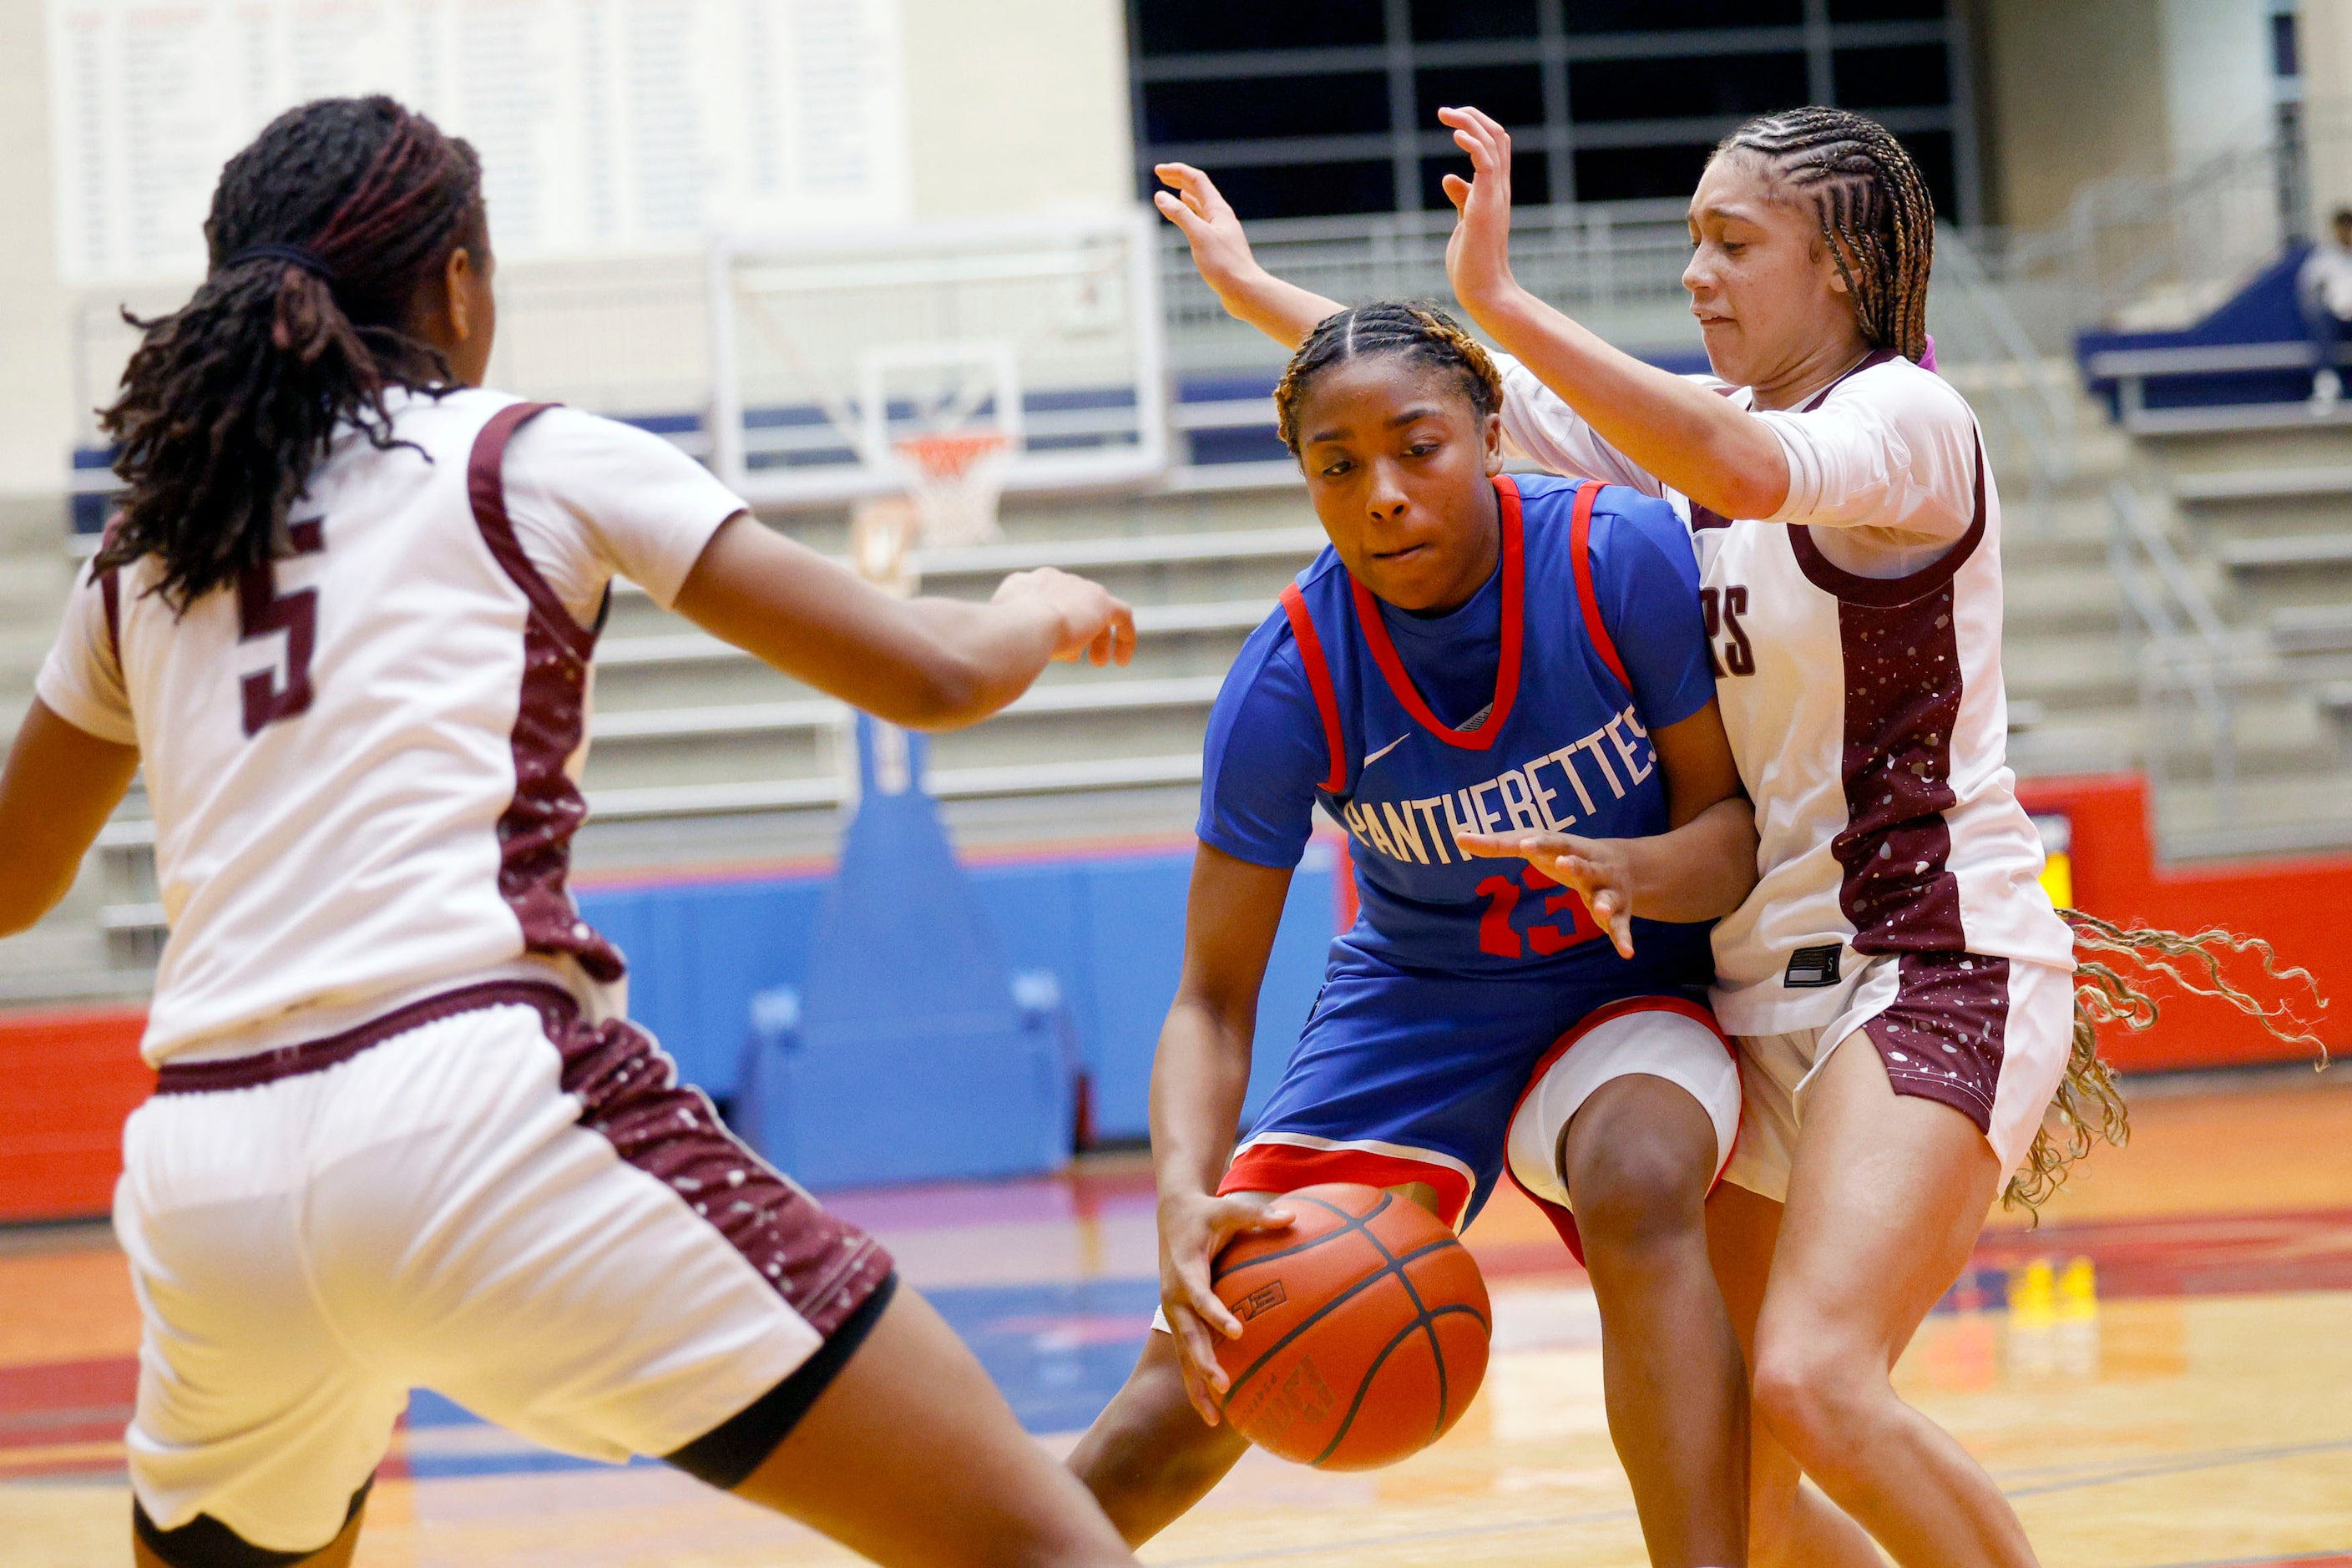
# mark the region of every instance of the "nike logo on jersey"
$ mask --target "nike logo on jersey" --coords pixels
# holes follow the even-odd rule
[[[1363,760],[1362,766],[1368,768],[1372,763],[1394,751],[1411,738],[1410,731],[1376,751],[1368,754]]]

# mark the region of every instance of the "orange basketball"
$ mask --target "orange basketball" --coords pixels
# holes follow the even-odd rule
[[[1396,1463],[1430,1444],[1448,1429],[1475,1397],[1486,1366],[1491,1315],[1487,1290],[1470,1254],[1437,1217],[1410,1201],[1364,1184],[1333,1184],[1302,1188],[1279,1200],[1297,1216],[1286,1230],[1237,1238],[1215,1260],[1213,1289],[1245,1326],[1242,1338],[1219,1342],[1218,1359],[1231,1383],[1223,1409],[1235,1428],[1255,1444],[1285,1458],[1341,1471]]]

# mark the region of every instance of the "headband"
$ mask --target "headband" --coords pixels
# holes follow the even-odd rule
[[[244,247],[224,259],[221,269],[232,268],[254,260],[269,259],[280,261],[299,268],[316,276],[331,286],[335,280],[334,271],[319,253],[299,245],[271,242]]]

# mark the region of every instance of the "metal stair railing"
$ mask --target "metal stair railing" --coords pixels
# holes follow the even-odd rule
[[[2221,816],[2225,821],[2235,817],[2238,803],[2238,689],[2254,676],[2243,650],[2136,487],[2121,479],[2110,484],[2109,564],[2121,592],[2126,634],[2141,639],[2139,683],[2151,787],[2160,794],[2171,772],[2173,700],[2185,693],[2202,720]]]

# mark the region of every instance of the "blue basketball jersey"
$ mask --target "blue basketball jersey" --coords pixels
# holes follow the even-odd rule
[[[1496,479],[1501,507],[1500,636],[1490,700],[1454,726],[1441,719],[1399,654],[1381,606],[1328,549],[1297,579],[1236,665],[1213,721],[1201,834],[1204,842],[1258,863],[1295,863],[1306,829],[1286,809],[1303,765],[1319,765],[1311,796],[1349,832],[1360,914],[1340,945],[1399,969],[1590,981],[1617,993],[1706,983],[1709,971],[1706,926],[1635,922],[1635,958],[1620,960],[1579,899],[1522,861],[1465,858],[1453,844],[1454,832],[1546,829],[1602,838],[1657,835],[1668,827],[1665,786],[1648,731],[1691,716],[1713,695],[1688,536],[1664,503],[1621,488],[1529,475]],[[1642,681],[1630,675],[1601,605],[1607,601],[1628,637],[1641,638]],[[1250,683],[1264,683],[1284,734],[1242,734],[1246,728],[1276,729],[1251,709]],[[1250,771],[1285,775],[1269,801]],[[1610,580],[1597,584],[1591,562],[1606,553]]]

